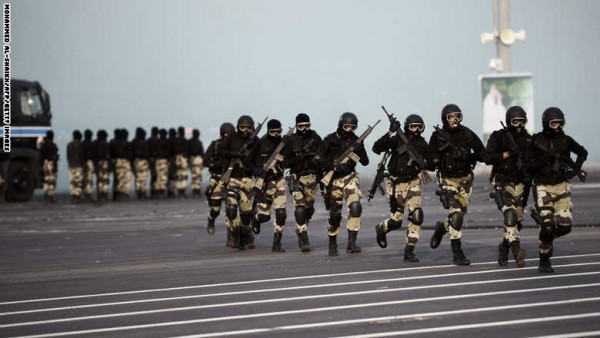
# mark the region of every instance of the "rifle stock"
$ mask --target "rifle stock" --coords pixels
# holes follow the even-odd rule
[[[374,196],[377,189],[379,189],[384,196],[385,192],[381,185],[383,179],[388,176],[385,172],[385,166],[389,157],[390,153],[389,151],[386,151],[382,157],[382,158],[378,164],[377,172],[375,177],[370,188],[367,201],[370,201]]]

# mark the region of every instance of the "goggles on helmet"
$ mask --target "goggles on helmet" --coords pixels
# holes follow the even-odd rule
[[[281,135],[282,131],[282,129],[269,129],[268,132],[269,135],[272,136],[276,136]]]
[[[357,129],[357,126],[356,125],[348,124],[344,124],[342,127],[344,131],[349,132],[353,131]]]
[[[526,125],[527,121],[527,119],[522,117],[516,117],[518,118],[513,118],[510,120],[510,124],[514,127],[523,127]]]
[[[238,129],[242,132],[248,132],[252,130],[253,128],[252,126],[248,125],[241,125],[237,127],[239,128]]]
[[[554,119],[549,121],[549,127],[553,129],[563,128],[565,125],[565,120],[559,119]]]
[[[424,124],[420,123],[411,123],[408,125],[408,129],[413,132],[423,132],[425,128]]]
[[[311,125],[312,124],[308,122],[306,123],[298,123],[296,126],[297,129],[301,131],[307,130],[310,129]]]
[[[463,114],[460,112],[453,112],[455,113],[451,113],[447,114],[446,118],[448,122],[461,122],[463,118]]]

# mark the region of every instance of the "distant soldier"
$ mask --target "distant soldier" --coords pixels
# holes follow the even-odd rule
[[[390,152],[390,160],[387,167],[389,174],[386,185],[386,190],[390,208],[390,217],[376,225],[376,239],[379,246],[383,248],[387,247],[386,234],[391,231],[401,229],[405,207],[409,213],[407,219],[409,223],[406,229],[406,244],[404,250],[404,262],[420,262],[414,251],[421,232],[421,225],[424,219],[424,213],[422,209],[421,186],[422,181],[420,175],[421,171],[428,169],[424,160],[428,155],[428,143],[421,135],[425,128],[424,120],[419,115],[411,114],[404,120],[404,133],[410,145],[415,152],[414,156],[419,158],[419,161],[415,160],[408,151],[406,144],[398,134],[402,132],[399,121],[395,119],[390,124],[388,132],[375,142],[372,149],[375,153]]]
[[[126,129],[120,129],[116,132],[116,136],[111,145],[111,157],[113,162],[116,181],[116,200],[128,200],[130,196],[132,175],[131,164],[131,152],[130,145],[128,141],[128,133]]]
[[[340,115],[337,130],[325,137],[317,152],[317,160],[324,171],[333,171],[333,175],[327,187],[327,197],[330,201],[328,229],[329,245],[329,256],[337,256],[337,236],[340,231],[344,198],[350,213],[346,225],[348,236],[347,253],[360,253],[361,249],[356,243],[357,237],[361,224],[362,206],[360,202],[362,195],[360,188],[358,174],[355,169],[357,163],[352,159],[334,166],[335,161],[349,148],[355,144],[359,137],[354,133],[358,125],[358,119],[354,113],[347,112]],[[361,164],[365,166],[369,164],[369,159],[363,144],[359,143],[355,151]]]
[[[586,178],[586,173],[581,169],[588,155],[587,150],[572,138],[564,133],[565,117],[561,109],[554,107],[550,107],[543,112],[542,119],[543,130],[532,137],[532,160],[527,167],[534,171],[534,184],[535,209],[536,223],[540,224],[539,241],[539,262],[538,271],[542,273],[554,273],[550,260],[553,253],[553,240],[566,235],[572,230],[572,200],[570,179],[577,175],[583,182]],[[574,162],[571,158],[571,152],[578,156]]]
[[[150,174],[150,198],[154,199],[156,196],[155,185],[156,179],[155,160],[154,149],[158,148],[159,132],[159,128],[155,126],[151,128],[151,134],[148,140],[148,144],[150,152],[149,160]]]
[[[111,164],[110,149],[108,141],[108,133],[104,129],[97,131],[97,138],[94,143],[94,147],[96,152],[96,158],[95,167],[97,171],[97,181],[96,185],[97,195],[98,202],[104,202],[108,201],[109,196]]]
[[[177,190],[177,197],[182,198],[186,198],[186,191],[188,175],[188,158],[187,141],[185,138],[185,127],[179,127],[177,131],[177,137],[173,141],[173,159],[175,163],[176,170],[175,183],[175,187]]]
[[[255,233],[260,232],[260,223],[268,222],[271,218],[271,208],[275,208],[274,235],[272,247],[272,252],[285,252],[285,249],[281,246],[281,241],[287,215],[286,210],[286,182],[283,176],[283,155],[280,154],[280,160],[276,159],[272,170],[263,173],[263,166],[273,154],[282,141],[282,126],[279,120],[272,119],[267,122],[267,134],[258,141],[254,162],[254,175],[264,180],[263,187],[255,187],[254,199],[256,203],[256,207],[254,211],[252,227]]]
[[[55,203],[54,194],[56,188],[57,172],[57,166],[59,158],[58,148],[54,142],[54,132],[49,129],[40,148],[41,156],[43,162],[44,184],[43,188],[44,192],[44,198],[46,202]]]
[[[430,150],[431,165],[437,169],[439,191],[435,193],[438,194],[443,207],[448,213],[447,218],[437,223],[430,243],[431,248],[437,248],[440,244],[444,234],[449,231],[453,256],[453,265],[470,265],[470,261],[463,252],[461,240],[462,234],[461,230],[470,200],[474,178],[473,169],[477,161],[482,162],[485,149],[482,142],[476,134],[467,127],[462,125],[463,115],[459,107],[454,104],[448,104],[442,109],[441,118],[444,127],[435,130],[431,136],[429,144]]]
[[[226,189],[221,181],[222,174],[228,163],[224,162],[222,158],[217,155],[222,148],[224,140],[232,136],[236,130],[234,125],[230,123],[223,123],[220,127],[220,138],[211,142],[204,155],[206,165],[210,174],[210,180],[206,192],[207,201],[210,208],[207,225],[207,230],[210,235],[214,234],[215,230],[215,219],[220,213],[223,197],[223,190]],[[225,220],[227,231],[227,241],[226,246],[231,247],[235,246],[232,229],[226,216]]]
[[[177,130],[174,128],[169,128],[168,133],[169,154],[168,171],[167,196],[171,198],[176,196],[177,169],[177,165],[175,159],[174,149],[177,136]]]
[[[138,200],[143,200],[147,199],[147,195],[149,171],[149,164],[150,152],[146,138],[146,132],[143,128],[139,127],[136,130],[136,134],[134,140],[132,140],[131,145],[135,175],[135,186],[136,196]]]
[[[73,140],[67,144],[67,157],[70,179],[70,195],[72,204],[81,202],[81,198],[83,182],[83,167],[85,163],[84,156],[83,147],[81,143],[82,135],[79,130],[73,131]]]
[[[527,121],[526,111],[521,106],[513,106],[508,109],[505,116],[506,128],[494,131],[488,140],[484,157],[486,164],[493,166],[490,180],[494,188],[493,196],[498,208],[503,214],[504,228],[503,239],[498,248],[499,252],[498,261],[499,266],[507,266],[509,250],[511,250],[518,268],[525,266],[526,251],[520,247],[520,236],[519,232],[523,218],[525,204],[531,183],[531,176],[524,171],[525,156],[529,153],[528,149],[531,143],[531,137],[525,128]]]
[[[84,139],[82,143],[85,163],[84,168],[84,184],[83,188],[84,196],[85,201],[90,202],[92,201],[93,188],[95,175],[95,157],[94,142],[92,141],[93,133],[89,128],[84,131]]]
[[[308,225],[315,211],[314,207],[316,190],[318,181],[321,177],[321,171],[315,160],[315,156],[322,139],[311,127],[310,117],[307,114],[301,113],[296,116],[296,132],[292,134],[284,149],[284,156],[285,166],[290,168],[290,192],[292,195],[295,207],[294,214],[299,247],[302,252],[307,252],[311,251],[308,233]]]
[[[166,129],[160,129],[159,133],[160,137],[152,149],[155,164],[156,180],[154,186],[156,198],[161,199],[167,197],[168,174],[169,170],[170,146],[170,142],[167,138],[167,133]]]
[[[187,147],[191,172],[191,183],[192,197],[201,197],[202,185],[202,175],[204,160],[204,148],[202,143],[200,139],[200,131],[197,129],[193,129],[192,134],[192,138],[188,140]]]

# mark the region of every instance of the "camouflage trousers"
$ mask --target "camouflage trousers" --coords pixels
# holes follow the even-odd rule
[[[409,214],[408,221],[409,221],[406,233],[406,241],[412,243],[416,243],[420,237],[421,229],[420,224],[413,224],[411,216],[417,208],[421,208],[422,202],[420,183],[421,179],[417,178],[408,182],[400,182],[396,180],[391,176],[387,178],[386,187],[386,193],[390,208],[390,218],[383,221],[383,230],[386,232],[393,230],[388,228],[388,222],[392,220],[399,224],[402,222],[404,214],[405,206],[407,209]]]
[[[202,156],[197,155],[191,157],[190,161],[191,179],[191,190],[202,190],[202,176],[203,164],[203,160]]]
[[[175,188],[179,190],[186,189],[187,185],[188,171],[188,163],[186,159],[183,155],[176,155],[175,160],[176,171],[175,182]]]
[[[278,209],[283,209],[285,210],[287,202],[286,193],[286,181],[282,176],[280,179],[269,181],[265,181],[265,189],[264,196],[260,197],[261,201],[258,201],[256,205],[257,208],[256,213],[269,217],[271,213],[271,208]],[[275,232],[281,232],[285,224],[278,224],[276,216],[273,221],[273,223]]]
[[[572,224],[572,210],[571,183],[565,181],[555,185],[534,185],[535,206],[538,215],[542,222],[542,228],[547,224],[551,224],[555,238],[561,236],[569,232]],[[552,249],[552,242],[548,243],[547,239],[544,243],[540,235],[540,242],[539,249],[540,253],[550,253]]]
[[[70,187],[69,191],[71,196],[77,196],[77,197],[81,196],[82,192],[84,174],[83,167],[74,167],[69,169],[70,183]]]
[[[249,229],[252,215],[252,206],[253,202],[252,195],[253,179],[246,177],[241,179],[231,178],[229,181],[227,188],[227,209],[238,209],[235,215],[228,213],[227,215],[232,229],[242,226]]]
[[[524,183],[519,183],[505,182],[499,183],[493,180],[492,184],[494,187],[496,193],[503,194],[502,201],[502,205],[498,205],[498,209],[504,214],[506,210],[514,210],[517,216],[517,222],[521,222],[523,220],[524,210],[522,203],[524,188]],[[520,234],[517,226],[506,226],[505,224],[503,238],[505,239],[510,243],[520,240]]]
[[[44,181],[43,188],[44,192],[44,196],[49,197],[53,196],[56,188],[57,173],[54,161],[44,160],[43,167]]]
[[[205,193],[209,207],[210,207],[209,216],[211,219],[215,219],[220,213],[222,203],[223,199],[223,186],[220,182],[220,175],[212,175]],[[226,216],[225,221],[226,227],[230,229],[230,223]]]
[[[159,158],[155,160],[155,165],[156,179],[154,187],[155,190],[164,192],[167,189],[168,177],[169,164],[167,159]]]
[[[462,231],[450,226],[449,218],[455,213],[460,213],[464,216],[467,212],[473,185],[473,174],[455,178],[449,177],[445,177],[439,174],[438,183],[441,193],[440,199],[441,199],[443,207],[448,211],[448,218],[443,221],[444,227],[449,233],[450,239],[460,239],[462,236]]]
[[[110,185],[110,174],[109,161],[105,160],[101,160],[97,162],[97,183],[96,181],[97,189],[97,194],[108,194]]]
[[[342,210],[344,199],[349,210],[349,213],[346,225],[346,229],[349,231],[359,231],[361,226],[361,219],[359,214],[352,214],[351,204],[355,202],[360,203],[362,196],[360,189],[358,173],[354,172],[351,174],[338,178],[332,180],[330,190],[327,192],[330,199],[330,215],[328,225],[328,236],[336,236],[340,231],[340,227]]]
[[[83,189],[83,193],[87,196],[91,196],[93,192],[93,186],[94,182],[95,170],[94,162],[91,160],[87,160],[85,164],[84,182]]]
[[[311,215],[314,211],[314,207],[317,183],[317,178],[315,174],[309,174],[298,177],[294,174],[292,177],[292,195],[294,204],[296,208],[302,206],[309,210],[309,215]],[[302,233],[308,231],[308,224],[309,218],[308,216],[303,224],[299,224],[297,217],[296,220],[296,226],[298,233]]]
[[[125,159],[116,159],[115,168],[115,173],[117,181],[117,185],[116,190],[117,192],[126,196],[130,195],[131,187],[131,181],[132,177],[131,164],[129,160]]]
[[[149,167],[149,163],[147,159],[134,159],[135,179],[135,192],[146,193],[148,189]]]

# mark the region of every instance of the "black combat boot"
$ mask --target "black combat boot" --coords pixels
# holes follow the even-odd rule
[[[440,221],[436,223],[436,224],[433,235],[432,236],[430,242],[430,247],[434,249],[438,247],[440,247],[439,246],[444,235],[447,232],[444,226],[443,222]]]
[[[356,242],[358,231],[352,231],[348,230],[348,241],[346,253],[359,253],[361,252],[361,248],[357,245],[356,246]]]
[[[213,235],[215,232],[215,220],[209,216],[208,217],[207,228],[207,232],[211,235]]]
[[[301,232],[297,230],[296,230],[298,238],[298,244],[301,251],[302,252],[308,252],[311,250],[307,231]]]
[[[227,234],[226,247],[234,248],[236,243],[235,240],[234,235],[230,228],[228,226],[227,229]]]
[[[238,225],[239,233],[239,244],[238,248],[240,251],[245,250],[247,249],[248,233],[248,229],[242,225],[240,225],[239,227]]]
[[[337,236],[331,236],[330,234],[329,239],[329,250],[328,255],[331,256],[338,256],[337,245]]]
[[[554,271],[550,262],[551,252],[549,253],[541,253],[540,251],[539,255],[540,259],[538,268],[538,272],[543,273],[553,273]]]
[[[508,240],[504,238],[502,242],[498,245],[498,253],[499,251],[498,260],[498,264],[501,266],[506,266],[508,265],[508,261],[509,245]]]
[[[246,239],[247,249],[255,249],[255,239],[254,235],[250,229],[247,229],[246,235],[247,233]]]
[[[384,223],[382,222],[375,226],[377,244],[382,248],[386,248],[387,247],[387,243],[386,232],[384,229]]]
[[[453,264],[458,265],[470,265],[470,261],[464,254],[461,247],[461,240],[459,239],[452,239],[451,242],[451,246],[453,254]]]
[[[527,256],[527,252],[523,249],[520,246],[520,242],[518,241],[512,241],[514,242],[510,243],[510,247],[514,257],[516,263],[518,268],[524,267],[526,263],[525,264],[525,260]]]
[[[235,227],[232,232],[234,242],[232,248],[233,248],[235,249],[240,248],[241,238],[241,231],[240,226],[236,227]]]
[[[282,232],[277,232],[277,230],[274,234],[272,249],[272,252],[285,252],[285,249],[282,248],[281,242],[282,236]]]
[[[85,194],[85,201],[89,203],[92,202],[93,202],[92,195],[90,194]]]
[[[261,230],[261,223],[255,218],[257,217],[253,215],[251,219],[251,224],[252,232],[255,234],[259,234]]]
[[[419,262],[419,260],[417,256],[416,256],[414,252],[415,246],[414,244],[406,244],[404,251],[404,261],[406,262],[410,262],[414,263],[415,262]]]

